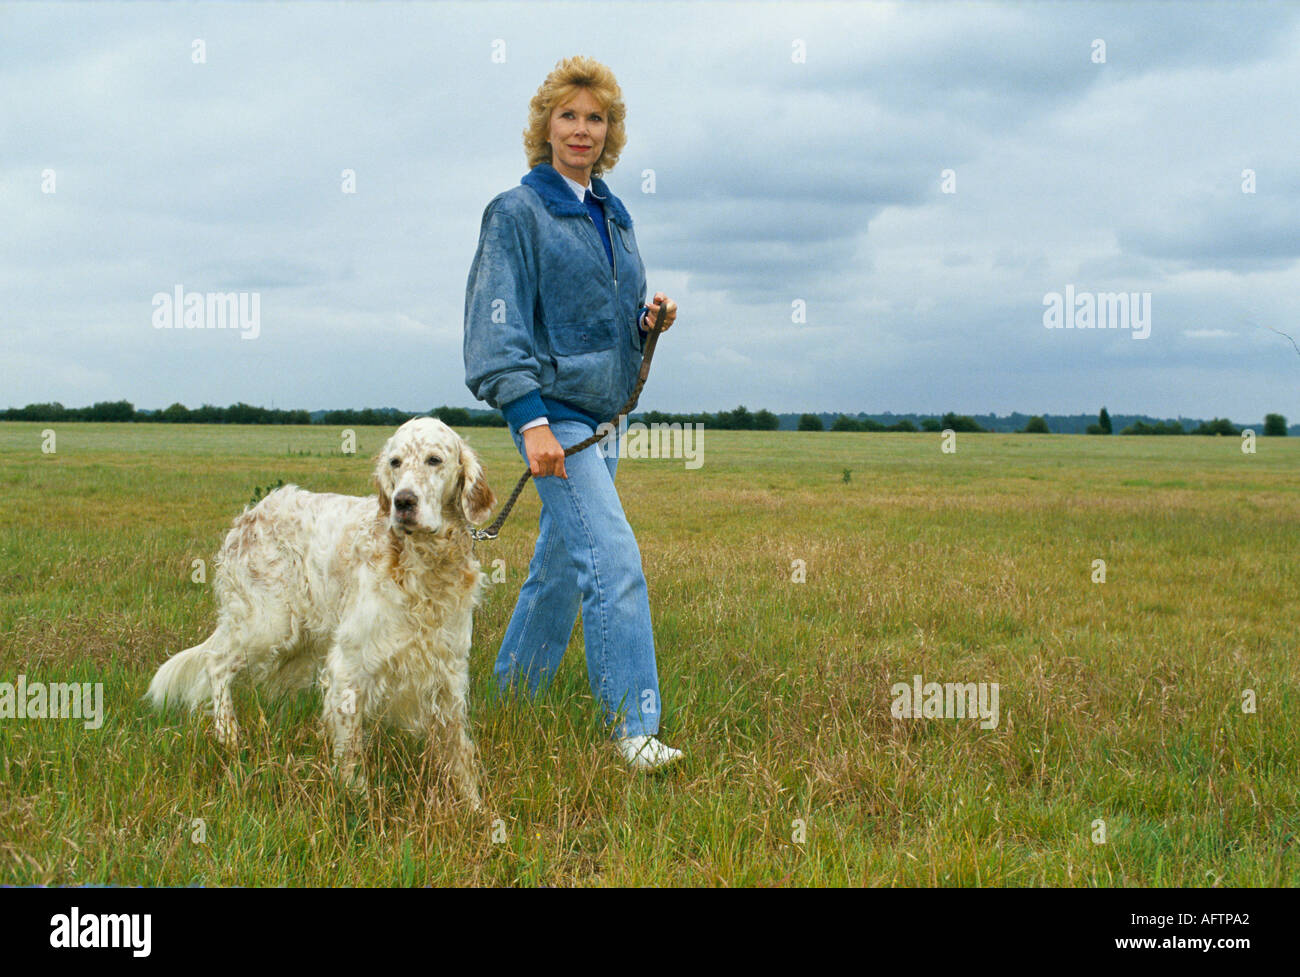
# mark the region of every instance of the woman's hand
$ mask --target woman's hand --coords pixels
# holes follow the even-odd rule
[[[564,450],[552,433],[549,425],[539,425],[523,432],[524,447],[532,477],[558,476],[567,479]],[[649,332],[660,328],[660,319],[662,315],[662,330],[667,331],[676,320],[677,304],[661,292],[657,292],[647,311],[644,328]]]
[[[538,425],[523,432],[524,445],[532,477],[539,477],[555,475],[567,479],[564,450],[553,434],[549,425]]]
[[[677,312],[677,304],[661,292],[656,292],[652,303],[648,306],[649,310],[646,315],[644,327],[648,333],[659,328],[659,313],[663,312],[663,323],[662,330],[667,331],[672,325],[675,320]]]

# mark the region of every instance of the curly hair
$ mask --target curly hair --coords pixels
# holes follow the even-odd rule
[[[588,90],[601,106],[607,121],[606,139],[600,157],[593,163],[591,174],[597,177],[614,168],[626,143],[625,119],[626,110],[621,91],[612,71],[602,63],[584,56],[574,56],[559,61],[530,100],[528,126],[522,133],[529,169],[541,163],[552,163],[552,148],[548,141],[552,111],[556,106],[564,104],[581,89]]]

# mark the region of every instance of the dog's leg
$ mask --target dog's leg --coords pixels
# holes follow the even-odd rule
[[[460,797],[476,811],[481,808],[475,747],[468,733],[468,718],[464,692],[468,684],[468,660],[462,663],[456,681],[437,689],[435,719],[442,754],[447,761],[452,782]]]
[[[239,729],[235,716],[231,691],[231,685],[235,677],[245,664],[244,656],[232,649],[219,627],[207,643],[211,649],[207,665],[208,676],[212,691],[212,703],[215,737],[222,746],[233,749],[238,745]]]
[[[324,700],[324,723],[332,744],[334,761],[344,782],[355,789],[364,789],[366,785],[365,776],[358,768],[362,753],[363,741],[362,725],[364,704],[358,683],[351,678],[343,667],[343,655],[337,647],[329,653],[326,664],[327,685]]]
[[[462,799],[474,810],[481,809],[481,801],[479,793],[475,747],[466,730],[466,718],[462,710],[461,715],[442,725],[443,739],[447,753],[452,781]]]

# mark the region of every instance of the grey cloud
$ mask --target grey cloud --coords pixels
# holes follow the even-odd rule
[[[1160,223],[1126,227],[1120,232],[1119,241],[1124,251],[1145,257],[1170,259],[1193,267],[1248,271],[1285,267],[1300,257],[1300,198],[1284,199],[1256,194],[1237,194],[1218,198],[1206,203],[1186,202]]]
[[[629,106],[629,146],[609,183],[631,209],[653,289],[669,286],[683,309],[642,404],[662,408],[768,406],[777,409],[1013,409],[1074,412],[1106,395],[1113,409],[1257,416],[1272,408],[1298,415],[1294,363],[1264,354],[1281,338],[1241,323],[1245,307],[1282,329],[1300,279],[1300,195],[1290,176],[1300,149],[1294,92],[1300,85],[1297,9],[1279,5],[1119,4],[667,5],[618,4],[616,24],[585,17],[588,7],[553,5],[19,5],[6,7],[0,66],[7,106],[0,116],[0,304],[0,383],[11,402],[129,398],[144,406],[242,400],[286,406],[470,403],[457,351],[465,282],[484,205],[524,173],[520,136],[529,97],[559,56],[585,50],[616,69]],[[1157,321],[1149,342],[1051,334],[1041,327],[1041,295],[1073,281],[1081,288],[1144,287],[1157,291]],[[264,290],[264,333],[256,343],[152,332],[148,296],[176,283],[202,290]],[[1248,201],[1230,191],[1243,166],[1259,168],[1260,192]],[[951,166],[961,174],[956,196],[938,193],[939,172]],[[208,41],[208,65],[189,63],[192,38]],[[1107,40],[1107,64],[1087,61],[1092,38]],[[649,36],[668,43],[672,59],[646,57]],[[790,301],[808,302],[808,325],[790,324]],[[807,64],[790,62],[791,39],[807,40]],[[341,193],[341,169],[356,170],[358,193]],[[40,193],[45,168],[58,172],[58,194]],[[1248,378],[1224,346],[1255,357]],[[655,171],[657,193],[641,194],[642,170]],[[504,64],[489,59],[494,39],[509,47]]]

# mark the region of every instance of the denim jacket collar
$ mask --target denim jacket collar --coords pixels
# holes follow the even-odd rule
[[[521,179],[520,183],[529,187],[537,193],[550,213],[555,216],[568,216],[583,217],[588,215],[585,205],[577,199],[569,186],[551,164],[543,162],[536,165]],[[610,219],[624,228],[631,228],[632,219],[619,199],[612,194],[605,182],[598,177],[593,176],[590,183],[594,193],[605,198],[605,206]]]

